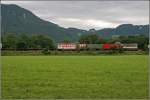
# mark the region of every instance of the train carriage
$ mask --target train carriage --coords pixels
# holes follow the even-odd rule
[[[108,50],[111,49],[111,44],[107,43],[106,43],[102,45],[102,47],[104,50]]]
[[[77,49],[76,43],[58,43],[57,45],[57,49],[60,50],[76,50],[76,47]]]
[[[83,50],[87,49],[87,44],[77,44],[77,46],[79,50]]]
[[[102,44],[87,44],[87,48],[90,50],[101,50],[102,48]]]
[[[136,43],[131,43],[127,44],[123,44],[123,49],[126,50],[137,50],[138,48],[138,44]]]

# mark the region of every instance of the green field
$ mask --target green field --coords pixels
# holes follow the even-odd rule
[[[2,59],[2,97],[7,99],[8,98],[54,98],[61,99],[66,98],[64,99],[73,98],[82,98],[86,99],[90,98],[94,99],[99,98],[105,98],[110,99],[108,98],[129,99],[133,98],[136,99],[148,99],[148,55],[126,55],[122,56],[3,56]]]

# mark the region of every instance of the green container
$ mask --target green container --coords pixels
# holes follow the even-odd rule
[[[90,49],[102,49],[102,44],[87,44],[87,48]]]

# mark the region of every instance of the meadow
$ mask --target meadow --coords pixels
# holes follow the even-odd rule
[[[9,99],[21,99],[25,98],[32,99],[40,99],[38,98],[46,99],[50,98],[57,99],[78,99],[82,98],[87,99],[99,99],[97,98],[106,99],[148,99],[148,55],[115,55],[117,56],[111,55],[113,56],[2,56],[2,98]]]

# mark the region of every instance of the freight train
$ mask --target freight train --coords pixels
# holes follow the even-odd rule
[[[58,43],[57,45],[57,49],[60,50],[110,50],[114,49],[118,50],[116,49],[131,50],[138,50],[138,44],[137,43],[133,43],[123,44],[119,42],[115,42],[117,43],[109,44],[111,43],[97,44],[87,44],[73,43]]]

